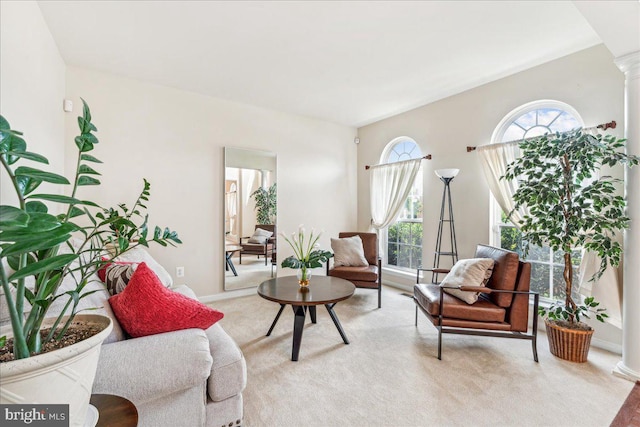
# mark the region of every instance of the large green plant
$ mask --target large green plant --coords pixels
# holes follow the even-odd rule
[[[14,355],[16,359],[25,358],[40,352],[45,342],[62,338],[76,313],[79,301],[91,292],[82,292],[98,269],[111,259],[138,245],[146,246],[153,241],[163,245],[181,243],[176,233],[156,226],[152,236],[148,232],[145,204],[149,196],[150,185],[145,179],[143,189],[132,207],[121,204],[116,208],[104,209],[94,202],[77,197],[79,187],[99,185],[98,173],[91,165],[102,162],[89,153],[99,141],[93,133],[97,130],[92,122],[89,108],[83,99],[83,115],[77,119],[81,134],[74,139],[78,152],[75,175],[72,184],[63,176],[28,166],[13,167],[20,160],[49,164],[44,156],[29,151],[20,131],[12,130],[7,120],[0,115],[0,162],[5,172],[1,178],[11,180],[17,199],[17,206],[0,205],[0,278],[11,320],[14,342]],[[41,336],[41,325],[54,301],[65,296],[69,298],[46,338]],[[70,195],[34,193],[43,182],[72,186]],[[75,287],[69,291],[57,293],[64,279],[71,280]],[[62,205],[61,214],[53,215],[43,201],[53,205]],[[62,322],[65,314],[70,315],[69,320]]]
[[[258,224],[274,224],[277,213],[277,191],[276,182],[267,189],[260,187],[249,196],[254,198],[256,203],[255,208],[257,212],[256,217]]]
[[[626,200],[617,192],[616,185],[620,180],[607,175],[598,176],[602,167],[620,164],[628,166],[638,165],[639,157],[623,153],[625,140],[608,135],[591,135],[578,130],[546,135],[540,138],[522,141],[520,145],[521,157],[509,165],[503,178],[510,180],[518,179],[519,186],[514,195],[515,209],[524,207],[527,212],[520,226],[525,242],[525,251],[528,245],[548,245],[554,250],[563,252],[564,262],[563,278],[565,286],[565,302],[553,305],[550,309],[540,308],[540,314],[554,320],[565,320],[573,324],[580,321],[581,316],[588,317],[588,311],[594,311],[598,320],[603,321],[606,315],[591,296],[578,304],[572,297],[573,280],[572,251],[580,247],[597,253],[602,262],[594,278],[600,277],[609,264],[617,266],[621,260],[622,246],[614,239],[616,233],[629,227],[630,219],[625,214]]]

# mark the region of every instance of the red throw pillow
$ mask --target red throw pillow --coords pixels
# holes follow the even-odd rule
[[[122,327],[131,337],[138,337],[185,329],[192,328],[206,329],[224,317],[223,313],[209,307],[197,301],[164,287],[157,276],[143,261],[137,268],[125,289],[120,293],[109,298],[109,303]]]

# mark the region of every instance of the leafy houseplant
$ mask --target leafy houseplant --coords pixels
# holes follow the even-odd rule
[[[573,284],[572,251],[581,248],[596,252],[601,259],[601,264],[593,279],[598,279],[609,265],[617,266],[621,261],[622,247],[614,238],[614,234],[629,227],[630,219],[625,214],[626,200],[616,192],[616,183],[622,181],[609,176],[598,176],[602,166],[614,166],[618,164],[629,166],[637,165],[640,159],[636,156],[622,153],[625,141],[609,135],[591,135],[578,130],[546,135],[537,139],[526,140],[520,143],[521,157],[509,165],[503,178],[510,180],[518,179],[519,186],[514,195],[515,209],[524,207],[527,212],[520,226],[525,242],[525,251],[528,245],[549,245],[553,250],[563,252],[564,264],[564,302],[559,302],[548,308],[540,308],[540,314],[548,320],[563,323],[569,328],[590,328],[580,322],[582,317],[588,317],[588,312],[595,312],[597,320],[604,321],[606,314],[592,297],[576,302],[572,296]]]
[[[287,257],[280,265],[284,268],[294,268],[299,270],[299,282],[301,286],[308,286],[311,274],[309,269],[321,267],[323,262],[327,262],[329,258],[333,256],[331,252],[318,249],[319,245],[317,243],[322,233],[315,234],[313,228],[308,238],[305,234],[305,230],[301,224],[297,233],[292,233],[290,240],[285,233],[279,233],[291,247],[294,252],[294,256]]]
[[[13,335],[13,353],[15,359],[24,359],[42,353],[45,343],[62,340],[76,315],[78,303],[90,293],[83,291],[97,270],[117,256],[138,245],[147,246],[152,241],[164,246],[181,243],[176,233],[169,230],[156,227],[153,233],[149,234],[145,204],[149,196],[150,185],[145,179],[143,189],[131,209],[122,203],[116,208],[104,209],[94,202],[78,198],[79,187],[101,184],[96,177],[100,175],[91,165],[102,162],[89,153],[99,141],[93,133],[98,130],[91,121],[90,109],[83,99],[83,115],[77,119],[81,134],[75,138],[78,154],[74,179],[72,184],[63,176],[27,166],[13,167],[20,160],[49,164],[44,156],[28,151],[22,133],[11,129],[7,120],[0,115],[0,162],[15,190],[18,206],[0,205],[0,278],[10,316]],[[42,335],[43,322],[54,302],[66,295],[68,300],[47,334]],[[33,193],[44,182],[72,186],[70,195]],[[63,213],[53,215],[43,201],[64,206]],[[61,294],[57,293],[65,279],[71,280],[75,288]],[[111,252],[105,249],[111,245]]]
[[[277,186],[275,182],[267,189],[260,187],[249,196],[255,198],[257,214],[256,215],[257,223],[261,225],[270,224],[274,224],[277,213]]]

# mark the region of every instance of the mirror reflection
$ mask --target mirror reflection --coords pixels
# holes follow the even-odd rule
[[[255,286],[276,275],[277,237],[277,196],[276,173],[277,158],[275,153],[262,151],[226,147],[224,151],[225,165],[224,194],[224,243],[225,263],[224,290],[233,290]]]

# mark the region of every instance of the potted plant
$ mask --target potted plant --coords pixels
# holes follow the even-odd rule
[[[290,240],[285,233],[281,233],[281,235],[294,251],[294,256],[287,257],[280,265],[284,268],[293,268],[297,269],[298,280],[301,287],[305,288],[309,286],[311,275],[310,269],[321,267],[323,263],[328,261],[333,255],[330,251],[326,251],[319,249],[318,241],[322,233],[315,234],[315,230],[312,229],[309,236],[305,236],[305,230],[301,224],[297,233],[292,233]]]
[[[256,219],[258,225],[275,224],[275,221],[277,213],[277,191],[276,182],[267,189],[260,187],[249,196],[255,199]]]
[[[581,249],[597,252],[601,260],[599,269],[591,280],[598,279],[609,265],[619,266],[623,249],[615,239],[616,233],[629,227],[630,219],[625,214],[626,201],[618,192],[616,186],[621,180],[600,173],[602,167],[620,164],[631,167],[638,164],[639,157],[622,152],[625,140],[602,134],[592,135],[577,129],[571,131],[546,135],[536,139],[526,140],[520,143],[521,156],[507,167],[504,179],[517,180],[519,185],[514,195],[515,210],[522,208],[526,211],[521,227],[526,252],[528,245],[547,245],[563,254],[564,264],[563,278],[564,284],[564,301],[559,301],[546,308],[541,306],[539,313],[545,320],[551,353],[566,360],[581,362],[586,361],[593,329],[580,320],[593,313],[600,322],[608,316],[592,296],[580,301],[574,300],[572,252]]]
[[[83,101],[83,114],[78,120],[80,135],[75,138],[78,154],[75,173],[72,184],[63,176],[29,166],[15,166],[20,160],[48,164],[48,160],[42,155],[28,151],[21,132],[12,130],[7,120],[0,115],[0,161],[3,170],[2,179],[9,179],[15,190],[16,205],[0,205],[0,280],[10,318],[12,337],[0,336],[0,380],[3,388],[2,403],[70,403],[71,425],[83,425],[101,344],[111,330],[111,321],[107,316],[78,315],[78,303],[91,293],[83,290],[96,277],[95,272],[115,257],[138,245],[148,246],[151,241],[164,246],[181,243],[176,233],[156,227],[150,236],[144,202],[148,201],[150,186],[146,179],[141,193],[131,209],[121,203],[117,208],[103,209],[94,201],[78,198],[80,187],[99,185],[98,172],[92,167],[101,161],[89,154],[98,142],[88,105]],[[71,195],[35,192],[43,182],[61,185],[71,185]],[[49,311],[58,299],[64,303],[61,313],[49,317]],[[53,375],[43,383],[34,382],[39,373]],[[58,374],[56,370],[61,363],[67,373]],[[68,388],[76,384],[83,389],[77,392]],[[66,290],[61,293],[63,282]]]

